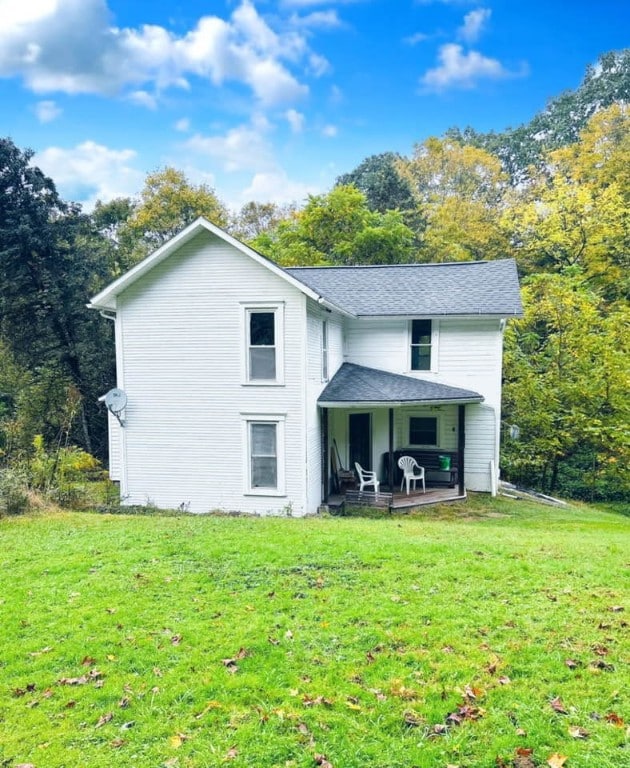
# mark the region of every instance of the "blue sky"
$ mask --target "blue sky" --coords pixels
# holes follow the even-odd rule
[[[0,0],[0,134],[36,152],[35,161],[55,180],[63,196],[91,207],[95,200],[139,193],[147,173],[168,164],[184,170],[191,180],[211,184],[221,199],[234,208],[251,199],[287,202],[329,189],[337,176],[354,168],[366,156],[388,150],[409,154],[415,144],[454,125],[501,131],[529,120],[553,96],[580,83],[587,65],[604,52],[629,46],[630,4],[624,0],[529,0],[480,0],[149,0]]]

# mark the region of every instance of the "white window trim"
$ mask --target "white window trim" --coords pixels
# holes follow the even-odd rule
[[[407,371],[413,375],[419,375],[438,372],[439,328],[439,320],[432,318],[413,318],[416,319],[427,319],[431,321],[431,356],[429,369],[425,370],[420,370],[412,369],[412,327],[413,319],[408,322],[407,344]]]
[[[321,327],[321,381],[324,383],[329,381],[329,331],[327,319],[323,319]]]
[[[247,496],[280,497],[286,496],[285,445],[285,430],[286,414],[275,414],[241,413],[243,457],[243,494]],[[276,424],[277,478],[277,488],[260,488],[251,486],[251,433],[250,424],[271,423]]]
[[[243,347],[241,383],[246,386],[284,386],[285,382],[284,371],[284,302],[242,302],[241,329],[241,336]],[[275,327],[274,328],[276,359],[276,379],[250,379],[249,362],[249,351],[250,347],[249,340],[250,324],[249,319],[252,312],[270,312],[274,314]]]
[[[434,413],[413,412],[406,415],[405,424],[405,428],[406,432],[405,436],[408,442],[407,448],[439,448],[442,443],[442,428],[440,416]],[[436,444],[419,444],[409,442],[410,436],[410,422],[412,418],[434,418],[436,421]]]

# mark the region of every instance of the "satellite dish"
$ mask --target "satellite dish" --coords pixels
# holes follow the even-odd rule
[[[127,398],[126,394],[122,389],[114,388],[106,393],[104,400],[105,404],[108,409],[117,419],[122,427],[124,424],[120,416],[121,413],[124,409],[127,403]]]

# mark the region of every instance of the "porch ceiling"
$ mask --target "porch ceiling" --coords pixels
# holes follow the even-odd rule
[[[483,401],[483,396],[476,392],[433,382],[349,363],[344,363],[320,395],[318,402],[324,408],[362,406],[382,406],[438,404],[455,404],[478,403]]]

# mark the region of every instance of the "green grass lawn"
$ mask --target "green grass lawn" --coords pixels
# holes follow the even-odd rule
[[[564,510],[478,496],[466,504],[434,509],[421,515],[303,519],[270,519],[77,513],[39,514],[0,520],[0,766],[161,768],[260,767],[408,768],[565,766],[569,768],[619,768],[630,765],[629,617],[630,519],[584,507]]]

